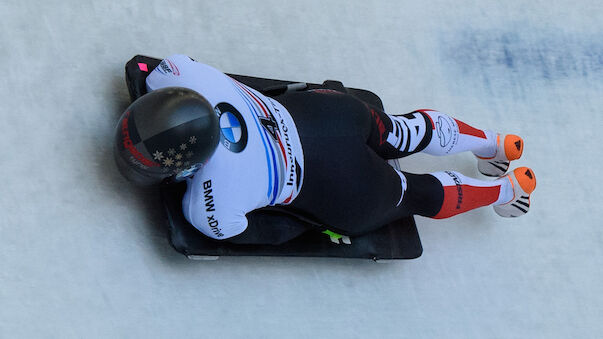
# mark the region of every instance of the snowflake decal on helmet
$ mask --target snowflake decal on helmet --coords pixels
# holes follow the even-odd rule
[[[160,161],[162,160],[164,156],[163,157],[163,152],[156,151],[153,155],[154,159]]]
[[[191,165],[191,161],[185,161],[185,159],[191,159],[195,153],[189,149],[188,144],[194,144],[197,142],[197,138],[195,136],[191,136],[188,141],[180,144],[175,147],[171,147],[165,151],[156,150],[152,155],[155,160],[163,164],[162,172],[172,172],[176,171],[176,173],[186,169],[187,167]]]

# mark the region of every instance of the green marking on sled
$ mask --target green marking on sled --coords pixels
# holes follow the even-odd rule
[[[351,239],[347,236],[342,235],[329,230],[326,230],[321,233],[323,233],[329,235],[330,239],[333,243],[340,244],[351,244]]]

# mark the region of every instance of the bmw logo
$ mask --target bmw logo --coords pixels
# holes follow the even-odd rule
[[[223,146],[235,153],[239,153],[246,147],[248,136],[246,125],[244,119],[237,109],[228,103],[222,102],[215,106],[215,111],[219,118],[221,134],[220,140]]]

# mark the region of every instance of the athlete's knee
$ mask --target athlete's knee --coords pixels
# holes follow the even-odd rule
[[[389,115],[392,124],[392,128],[387,135],[386,139],[388,143],[401,152],[410,154],[422,151],[429,143],[432,137],[433,124],[430,117],[425,110],[399,115]]]
[[[442,205],[444,198],[444,190],[439,180],[431,174],[416,174],[403,172],[407,183],[407,187],[402,204],[410,213],[427,217],[432,217],[438,213]]]

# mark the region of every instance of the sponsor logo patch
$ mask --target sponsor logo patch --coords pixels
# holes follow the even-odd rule
[[[223,146],[232,152],[238,153],[244,150],[247,144],[248,136],[248,131],[244,119],[237,109],[228,103],[222,102],[217,105],[214,109],[219,118],[220,129],[221,133],[220,140]]]
[[[451,124],[442,117],[438,117],[438,121],[436,123],[436,128],[437,134],[439,138],[441,147],[444,147],[448,145],[452,139],[453,130]]]
[[[216,213],[212,186],[212,180],[208,180],[203,182],[204,198],[204,204],[206,212],[208,213],[207,218],[207,223],[212,232],[215,236],[219,238],[224,237],[222,230],[219,226],[220,224],[219,220],[216,218],[215,214],[208,214],[212,212]]]
[[[157,69],[162,73],[165,74],[172,74],[176,76],[180,76],[180,74],[179,70],[175,64],[168,59],[163,59],[165,60],[162,60]]]

